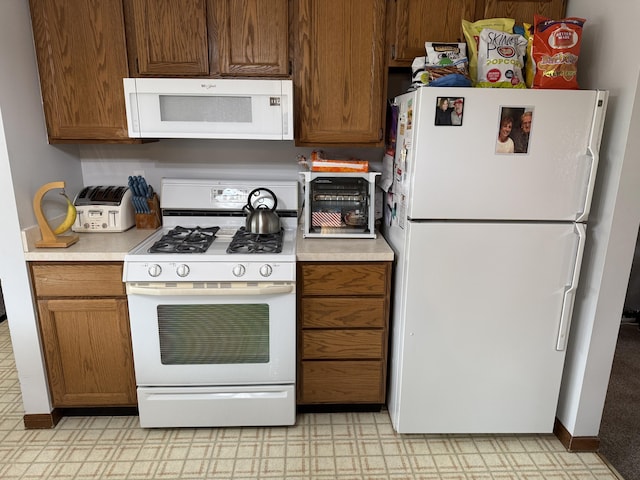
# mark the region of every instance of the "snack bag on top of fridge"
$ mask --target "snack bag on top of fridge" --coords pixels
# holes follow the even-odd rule
[[[415,58],[412,64],[412,88],[424,86],[470,86],[471,82],[468,72],[468,61],[466,53],[466,43],[425,42],[425,56]]]
[[[535,73],[535,63],[533,60],[532,52],[534,33],[534,29],[532,24],[523,23],[524,31],[524,36],[527,41],[524,75],[527,88],[533,88],[533,80]]]
[[[462,27],[466,42],[469,61],[469,72],[472,83],[475,85],[478,80],[477,70],[478,62],[478,56],[477,54],[481,31],[485,28],[511,33],[515,24],[515,20],[510,18],[493,18],[491,19],[485,19],[474,22],[470,22],[466,20],[462,20]]]
[[[480,33],[478,46],[477,87],[506,88],[526,88],[523,74],[524,60],[527,42],[523,35],[504,32],[485,27]]]
[[[586,20],[582,18],[572,17],[559,20],[554,20],[535,14],[534,19],[534,32],[532,54],[535,71],[533,79],[533,88],[572,89],[578,89],[577,74],[577,66],[580,50],[583,27]]]

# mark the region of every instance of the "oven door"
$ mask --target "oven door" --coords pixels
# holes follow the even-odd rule
[[[191,386],[293,384],[295,379],[296,340],[296,305],[295,284],[291,282],[158,283],[127,283],[127,289],[136,379],[138,386]]]

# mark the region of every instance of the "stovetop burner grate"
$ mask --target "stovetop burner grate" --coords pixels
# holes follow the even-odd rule
[[[279,232],[271,234],[256,234],[246,231],[245,227],[240,227],[234,235],[226,251],[228,253],[278,253],[282,252],[283,232],[282,228]]]
[[[148,249],[148,253],[205,253],[214,240],[219,227],[200,227],[188,228],[176,226],[165,234]]]

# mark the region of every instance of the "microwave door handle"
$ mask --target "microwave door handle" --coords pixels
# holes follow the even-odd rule
[[[142,285],[127,283],[126,288],[127,294],[165,296],[227,296],[231,295],[236,296],[248,296],[271,295],[292,293],[295,292],[295,284],[271,285],[242,286],[222,287],[193,287],[193,284],[187,284],[183,287],[167,287],[162,283]]]

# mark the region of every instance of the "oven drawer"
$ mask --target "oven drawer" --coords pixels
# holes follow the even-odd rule
[[[281,425],[295,425],[295,393],[293,384],[283,385],[232,386],[224,387],[138,387],[139,419],[141,427],[227,427]]]
[[[301,300],[302,316],[302,328],[309,328],[381,328],[385,328],[386,303],[385,298],[356,297],[306,297]]]
[[[303,338],[302,355],[304,360],[311,359],[380,359],[383,355],[383,330],[348,330],[306,330],[302,332]]]
[[[384,403],[384,369],[381,361],[303,361],[302,366],[302,380],[299,393],[301,404],[316,403]]]

